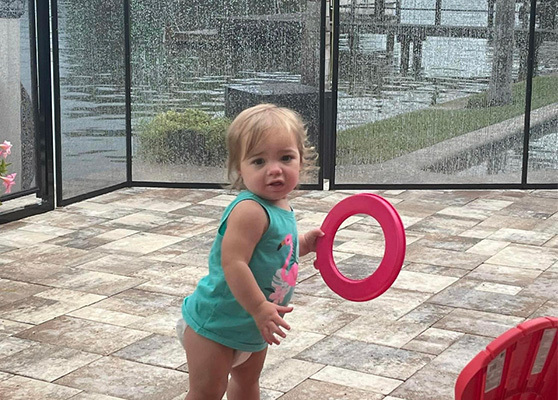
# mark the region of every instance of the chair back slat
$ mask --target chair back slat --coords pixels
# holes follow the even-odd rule
[[[457,379],[455,387],[455,400],[558,400],[558,394],[558,354],[558,317],[542,317],[527,321],[509,330],[495,339],[466,365]]]

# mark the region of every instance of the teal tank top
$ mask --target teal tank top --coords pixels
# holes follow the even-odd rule
[[[239,202],[246,200],[253,200],[260,204],[267,214],[269,226],[254,250],[249,266],[260,288],[268,300],[280,305],[288,305],[293,293],[298,270],[298,237],[294,212],[280,208],[248,191],[242,191],[224,211],[217,234],[209,255],[209,274],[200,280],[194,292],[183,300],[182,315],[187,324],[198,334],[231,348],[248,352],[256,352],[265,349],[267,344],[261,335],[252,317],[236,300],[227,284],[221,264],[221,246],[230,213]]]

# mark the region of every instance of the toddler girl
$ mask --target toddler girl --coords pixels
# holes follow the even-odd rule
[[[209,274],[200,280],[193,294],[185,298],[177,331],[186,351],[190,386],[186,400],[221,400],[226,391],[228,400],[259,400],[259,379],[266,355],[268,345],[279,344],[279,337],[285,338],[290,326],[282,317],[294,309],[288,305],[293,293],[298,271],[298,257],[315,251],[316,239],[324,234],[317,228],[298,236],[295,216],[286,196],[298,186],[302,170],[310,166],[311,151],[306,145],[306,130],[298,114],[291,110],[270,104],[261,104],[245,110],[238,115],[227,130],[228,172],[233,188],[243,190],[225,210],[209,258]]]

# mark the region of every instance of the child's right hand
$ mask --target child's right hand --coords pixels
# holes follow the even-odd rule
[[[280,328],[282,327],[290,331],[290,327],[287,323],[281,316],[292,311],[294,307],[281,306],[273,303],[266,300],[259,305],[253,315],[256,324],[265,341],[270,345],[275,344],[279,345],[281,341],[274,335],[276,334],[282,338],[286,338],[286,333]]]

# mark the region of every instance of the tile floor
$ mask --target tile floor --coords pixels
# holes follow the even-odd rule
[[[406,227],[408,247],[404,266],[392,288],[371,302],[355,303],[344,300],[327,288],[309,256],[302,259],[293,313],[287,317],[293,329],[281,345],[271,347],[261,381],[262,399],[303,400],[341,399],[348,400],[452,400],[456,377],[468,361],[496,337],[524,320],[546,315],[558,316],[558,191],[387,191],[377,191],[397,208]],[[185,355],[174,335],[174,328],[182,300],[206,272],[207,255],[222,211],[233,197],[226,190],[124,189],[0,227],[0,398],[4,400],[27,399],[118,400],[182,400],[189,387]],[[384,253],[382,231],[370,216],[349,217],[335,237],[335,258],[341,272],[355,279],[369,275]],[[352,191],[299,191],[292,198],[301,231],[320,225],[329,209]]]

